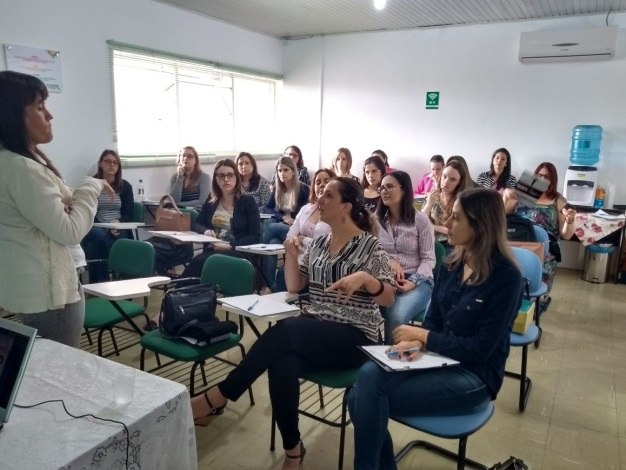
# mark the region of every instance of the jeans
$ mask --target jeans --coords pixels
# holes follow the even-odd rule
[[[284,266],[278,269],[276,276],[276,282],[274,286],[274,292],[282,292],[287,291],[284,270]],[[299,291],[299,294],[307,294],[309,291],[308,283],[303,289]]]
[[[289,225],[281,222],[272,222],[267,225],[263,234],[263,243],[268,244],[282,244],[285,240],[290,227]],[[271,289],[275,283],[277,260],[277,256],[263,256],[263,278]]]
[[[409,323],[417,314],[425,310],[430,300],[433,288],[433,279],[426,279],[424,280],[419,280],[415,288],[408,292],[404,293],[396,294],[395,303],[390,307],[381,310],[385,319],[385,339],[387,344],[392,344],[393,334],[393,330],[400,325]]]
[[[348,398],[348,405],[354,428],[355,447],[354,468],[359,470],[378,469],[396,469],[392,438],[387,428],[390,416],[451,415],[475,412],[485,407],[491,399],[490,393],[482,380],[461,366],[456,366],[405,372],[387,372],[373,362],[368,362],[360,369],[356,385],[351,391]]]
[[[81,245],[85,253],[86,258],[88,262],[89,278],[90,283],[109,281],[108,260],[111,247],[116,240],[120,238],[132,238],[132,233],[128,230],[121,230],[117,237],[111,234],[110,230],[99,227],[92,227],[85,237],[81,240]]]

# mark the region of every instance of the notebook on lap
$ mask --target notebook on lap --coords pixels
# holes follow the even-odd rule
[[[0,429],[6,421],[7,422],[20,385],[25,372],[28,361],[35,339],[37,330],[33,328],[4,319],[0,318]]]

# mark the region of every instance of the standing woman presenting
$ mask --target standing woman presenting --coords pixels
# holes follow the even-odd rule
[[[113,190],[105,181],[88,177],[73,191],[64,184],[57,169],[37,146],[52,141],[51,115],[45,105],[48,92],[43,82],[32,76],[10,71],[1,71],[0,76],[0,266],[0,303],[6,310],[19,314],[25,324],[37,328],[43,337],[78,347],[84,318],[84,301],[71,252],[90,229],[96,210],[98,196],[103,189],[113,197]]]

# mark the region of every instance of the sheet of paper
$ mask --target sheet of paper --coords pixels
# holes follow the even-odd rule
[[[218,299],[220,303],[225,304],[250,313],[252,315],[261,317],[289,313],[297,313],[300,311],[297,306],[274,300],[255,294],[232,297]]]
[[[625,219],[626,217],[624,214],[616,215],[610,214],[600,209],[594,213],[592,214],[596,217],[598,217],[607,220],[616,220]]]
[[[427,351],[423,352],[420,358],[414,361],[404,361],[397,359],[389,359],[386,353],[390,346],[386,345],[373,345],[371,346],[363,346],[361,347],[366,353],[370,357],[385,369],[391,371],[398,371],[436,368],[460,364],[456,360]]]
[[[220,239],[201,234],[194,232],[159,231],[158,231],[148,231],[155,236],[164,238],[168,238],[183,242],[196,243],[206,243],[217,242],[221,241]]]
[[[285,247],[281,244],[255,244],[251,245],[241,246],[238,248],[246,250],[263,251],[271,252],[274,251],[283,251]]]

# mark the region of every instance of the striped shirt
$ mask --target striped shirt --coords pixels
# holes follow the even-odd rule
[[[200,198],[200,187],[197,183],[195,186],[189,187],[183,186],[181,197],[181,202],[185,202],[197,200]]]
[[[108,194],[102,191],[98,197],[98,202],[95,220],[103,223],[121,220],[121,201],[120,196],[117,192],[113,201]]]
[[[380,281],[394,285],[388,255],[382,248],[377,238],[364,231],[350,240],[336,255],[332,256],[329,251],[331,234],[316,237],[311,243],[305,253],[300,265],[300,272],[308,277],[311,305],[306,312],[325,320],[350,324],[362,331],[370,341],[377,342],[383,337],[383,320],[378,306],[370,295],[364,290],[357,290],[345,304],[337,301],[336,294],[326,292],[326,288],[343,277],[361,271],[367,272]]]
[[[477,179],[477,185],[488,189],[492,189],[501,192],[506,188],[514,188],[516,184],[517,180],[515,176],[511,175],[506,180],[503,188],[497,189],[496,186],[496,180],[492,174],[490,170],[486,172],[480,173]]]
[[[433,227],[426,215],[420,212],[416,212],[413,224],[399,224],[393,227],[387,218],[385,227],[381,224],[378,235],[381,246],[389,255],[399,263],[406,275],[418,273],[427,278],[433,278],[433,270],[436,262],[434,248],[434,232]]]

